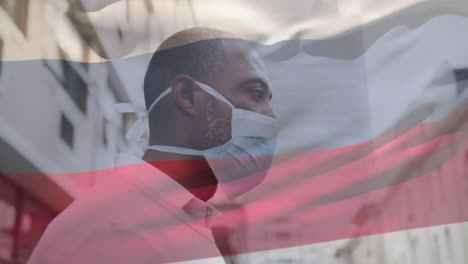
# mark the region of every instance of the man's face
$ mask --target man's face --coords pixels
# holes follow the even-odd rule
[[[213,87],[227,99],[237,108],[255,112],[271,117],[275,117],[272,109],[270,103],[272,96],[270,85],[265,67],[261,59],[256,53],[244,46],[232,44],[226,47],[226,57],[222,67],[213,82]],[[207,94],[207,99],[204,120],[202,123],[205,132],[203,136],[203,150],[224,144],[231,138],[231,108],[223,102]]]

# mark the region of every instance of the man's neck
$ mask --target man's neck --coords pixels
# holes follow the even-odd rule
[[[210,168],[206,160],[202,157],[187,156],[178,154],[161,152],[154,150],[147,150],[142,159],[167,174],[170,177],[181,185],[199,199],[207,202],[215,193],[217,188],[217,180]]]

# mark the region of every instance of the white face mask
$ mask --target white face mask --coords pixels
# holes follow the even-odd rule
[[[209,94],[230,106],[232,110],[231,129],[231,139],[223,145],[204,150],[198,150],[171,146],[155,145],[150,146],[147,148],[159,151],[187,155],[204,156],[217,179],[219,184],[229,199],[233,199],[245,193],[263,181],[270,166],[276,145],[276,136],[278,128],[277,119],[254,112],[236,108],[223,96],[218,92],[212,88],[202,83],[196,82],[199,87]],[[148,111],[148,114],[160,100],[172,91],[172,88],[168,88],[153,102]]]

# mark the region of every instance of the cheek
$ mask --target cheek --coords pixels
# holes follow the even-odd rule
[[[268,100],[255,100],[249,93],[245,93],[240,96],[238,101],[233,104],[238,108],[254,112],[259,112],[266,106],[264,105],[269,103]]]
[[[209,148],[221,145],[227,142],[231,137],[231,112],[230,108],[226,106],[213,103],[208,103],[206,107],[206,125],[207,123],[205,138],[205,145]]]

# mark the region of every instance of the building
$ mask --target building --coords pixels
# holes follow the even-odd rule
[[[129,102],[140,96],[142,91],[138,89],[129,90],[121,76],[129,72],[106,60],[121,58],[136,50],[142,50],[144,54],[157,46],[166,37],[183,28],[196,25],[191,1],[159,2],[156,9],[175,15],[170,19],[160,19],[152,1],[124,1],[119,12],[93,17],[90,8],[94,8],[95,1],[79,0],[48,0],[40,1],[18,0],[0,0],[0,113],[0,263],[25,263],[49,222],[73,200],[99,180],[93,171],[112,166],[114,154],[120,150],[129,150],[131,143],[125,139],[125,132],[131,124],[133,116],[121,115],[114,111],[113,105],[117,102]],[[76,177],[74,172],[88,172]],[[100,17],[107,17],[110,21],[101,21]],[[143,72],[146,66],[144,61],[141,68]],[[130,83],[134,87],[139,85]]]
[[[191,0],[167,1],[123,1],[114,7],[122,12],[109,8],[95,16],[85,12],[88,3],[99,2],[92,0],[41,0],[0,0],[0,109],[0,261],[25,262],[48,223],[76,197],[99,180],[91,172],[85,177],[74,177],[72,172],[92,171],[110,166],[114,152],[128,147],[123,134],[129,122],[111,110],[115,102],[128,101],[134,91],[127,88],[121,76],[129,73],[111,63],[91,63],[146,53],[155,49],[164,38],[181,29],[198,24],[209,26],[226,26],[226,20],[230,21],[228,28],[242,34],[249,30],[251,39],[262,39],[273,31],[291,23],[312,16],[303,3],[286,3],[298,6],[302,15],[291,12],[282,20],[280,16],[287,13],[281,5],[268,9],[273,3],[269,2],[262,7],[276,14],[270,17],[252,11],[245,1],[214,1],[211,7],[206,0],[196,8]],[[229,261],[245,263],[303,263],[334,261],[341,263],[383,263],[391,257],[390,263],[416,263],[412,259],[428,262],[427,251],[432,253],[430,260],[454,260],[454,263],[462,263],[467,231],[463,224],[444,227],[436,227],[428,231],[365,237],[319,246],[308,246],[230,257]],[[282,240],[293,239],[301,226],[286,219],[277,219],[262,234],[252,233],[265,238]],[[461,94],[466,88],[466,70],[452,64],[458,82],[457,93]],[[246,238],[221,235],[219,240],[227,248],[235,250]],[[293,32],[323,37],[319,32],[294,27]],[[362,46],[373,37],[364,33],[356,44]],[[233,226],[220,226],[219,231],[229,233]],[[359,101],[368,102],[367,94],[363,93]],[[350,25],[363,21],[350,17]],[[422,245],[413,251],[412,244]],[[329,1],[312,1],[324,4]],[[385,119],[375,118],[389,124]],[[246,217],[240,214],[239,221]],[[390,247],[396,243],[401,247]],[[447,244],[453,251],[447,250]]]
[[[357,232],[357,237],[335,246],[335,263],[351,264],[356,263],[408,264],[417,263],[440,264],[459,264],[468,263],[468,222],[442,225],[437,225],[435,221],[433,226],[407,230],[383,234],[359,237],[360,232],[366,232],[367,228],[377,222],[382,226],[395,221],[408,226],[415,222],[419,222],[422,216],[431,222],[431,212],[436,210],[447,215],[454,214],[466,214],[464,202],[468,193],[468,182],[466,176],[455,183],[448,176],[453,173],[466,174],[466,165],[468,161],[468,147],[461,150],[455,165],[451,167],[442,167],[432,178],[428,178],[424,187],[415,188],[401,187],[388,194],[387,198],[373,206],[375,213],[369,214],[367,208],[363,208],[356,218]],[[431,193],[430,198],[422,203],[425,205],[421,206],[420,197],[425,193]],[[387,217],[378,217],[383,211]]]
[[[70,173],[91,171],[112,166],[114,152],[127,145],[123,136],[126,124],[122,116],[112,110],[113,103],[129,101],[128,96],[116,71],[111,64],[94,64],[82,63],[99,59],[94,49],[102,51],[102,46],[92,30],[80,28],[73,19],[73,10],[67,13],[69,2],[59,0],[55,1],[1,0],[0,6],[0,101],[0,263],[25,263],[48,223],[76,197],[93,185],[96,180],[92,172],[76,178]]]

